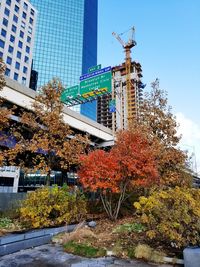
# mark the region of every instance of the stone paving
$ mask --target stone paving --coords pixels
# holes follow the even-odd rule
[[[89,259],[70,254],[64,252],[61,246],[49,244],[25,250],[15,253],[0,257],[0,267],[152,267],[159,266],[166,267],[172,265],[158,265],[150,264],[135,260],[131,261],[118,259],[114,257],[108,257],[93,259]]]

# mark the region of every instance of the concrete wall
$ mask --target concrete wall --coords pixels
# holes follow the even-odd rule
[[[0,193],[0,212],[3,211],[4,211],[14,208],[18,206],[18,202],[21,200],[22,200],[26,197],[26,193]]]

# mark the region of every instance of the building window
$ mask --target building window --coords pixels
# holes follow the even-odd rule
[[[19,8],[16,4],[14,10],[18,13],[19,12]]]
[[[4,48],[5,44],[5,42],[4,41],[0,39],[0,47],[3,48]]]
[[[31,13],[30,11],[31,15],[35,16],[34,15],[34,13],[35,13],[33,9],[31,9]]]
[[[15,0],[19,3],[20,3],[20,0]]]
[[[8,8],[5,8],[4,13],[5,15],[9,16],[10,12]]]
[[[31,17],[29,20],[30,25],[31,24],[33,24],[33,19]]]
[[[27,69],[28,71],[27,67],[24,66],[23,69],[23,73],[26,74],[27,74]]]
[[[12,58],[8,57],[7,58],[6,63],[10,65],[12,64]]]
[[[31,34],[32,34],[32,29],[29,25],[28,29],[28,33]]]
[[[14,48],[13,47],[9,45],[8,52],[12,54],[14,50]]]
[[[26,84],[26,78],[24,77],[22,77],[22,84]]]
[[[20,40],[18,43],[18,47],[21,48],[23,47],[23,44]]]
[[[14,73],[14,80],[18,81],[16,80],[18,80],[18,76],[20,76],[16,73]]]
[[[3,52],[0,51],[0,58],[3,58]]]
[[[5,73],[5,75],[9,77],[10,75],[10,69],[6,68]]]
[[[13,17],[13,21],[17,23],[18,22],[18,18],[15,14]]]
[[[6,0],[6,4],[10,6],[11,4],[11,0]]]
[[[15,37],[12,35],[10,36],[10,40],[13,44],[15,40]]]
[[[15,67],[18,71],[20,68],[20,63],[18,62],[15,63]]]
[[[23,28],[25,28],[25,22],[22,21],[21,26]]]
[[[25,56],[24,61],[26,63],[30,62],[29,61],[29,57],[27,56]]]
[[[1,35],[4,37],[6,37],[6,33],[7,34],[6,30],[2,29],[1,31]]]
[[[26,52],[29,53],[30,53],[30,47],[26,46]]]
[[[29,36],[27,36],[27,42],[30,43],[31,41],[31,37]]]
[[[25,12],[23,12],[22,16],[25,20],[26,19],[26,15],[27,16]]]
[[[17,51],[17,58],[21,59],[21,52]]]
[[[8,25],[8,20],[4,18],[3,19],[3,25],[7,27]]]
[[[27,10],[28,10],[28,6],[24,1],[24,9]]]
[[[20,31],[20,37],[23,38],[24,36],[24,32],[22,31]]]
[[[12,30],[15,34],[16,33],[17,27],[14,25],[12,25]]]

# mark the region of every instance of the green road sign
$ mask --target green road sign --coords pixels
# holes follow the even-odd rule
[[[112,92],[111,91],[111,82],[112,76],[111,71],[109,71],[93,77],[81,81],[80,84],[80,94],[85,98],[103,94]]]
[[[100,70],[101,68],[101,64],[94,66],[89,68],[88,71],[89,73],[93,72],[97,70]]]
[[[77,94],[79,94],[79,85],[75,85],[77,86],[68,87],[70,88],[65,89],[61,95],[61,101],[64,102],[70,99],[70,98],[73,99],[77,97]]]

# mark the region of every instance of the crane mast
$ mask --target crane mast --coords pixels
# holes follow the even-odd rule
[[[126,76],[126,98],[127,98],[126,102],[126,106],[127,118],[128,126],[130,126],[131,122],[134,118],[134,115],[132,109],[132,95],[131,88],[132,90],[131,75],[131,48],[135,46],[136,44],[136,43],[133,36],[135,31],[134,27],[132,27],[130,32],[130,36],[128,42],[125,43],[117,33],[113,32],[112,34],[120,43],[124,49],[125,53],[125,58]]]

